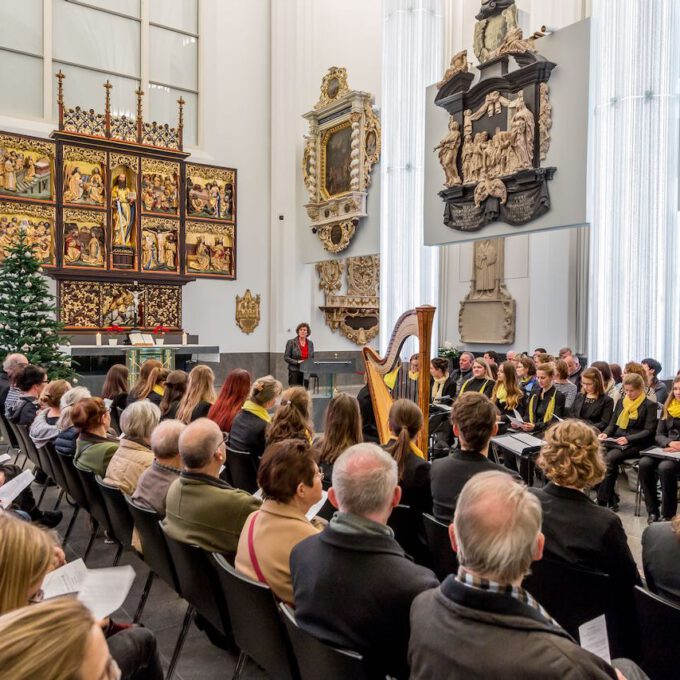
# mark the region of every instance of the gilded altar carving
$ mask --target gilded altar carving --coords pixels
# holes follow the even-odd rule
[[[56,208],[38,204],[0,201],[0,262],[5,258],[9,250],[15,243],[20,232],[25,231],[27,244],[32,246],[34,253],[41,265],[51,267],[56,265],[55,246],[55,226]]]
[[[110,122],[111,136],[116,139],[129,142],[137,142],[137,124],[136,120],[130,117],[124,115],[122,116],[111,116]]]
[[[142,212],[179,215],[179,164],[156,159],[142,158],[142,171],[141,206]]]
[[[0,132],[0,197],[7,197],[25,200],[33,200],[52,201],[54,197],[54,170],[55,148],[53,143],[29,137]]]
[[[142,233],[140,245],[141,253],[141,267],[143,271],[151,271],[171,273],[179,273],[179,253],[178,248],[180,223],[176,220],[165,218],[156,218],[144,216],[142,220]]]
[[[103,327],[101,320],[101,284],[82,281],[60,281],[58,286],[59,294],[59,320],[63,322],[67,328],[92,329]]]
[[[166,124],[162,124],[155,122],[147,123],[145,122],[142,127],[142,143],[158,147],[172,149],[181,149],[180,142],[181,135],[179,129]]]
[[[228,221],[234,221],[236,213],[235,201],[236,195],[236,171],[232,169],[214,166],[187,164],[186,169],[186,208],[187,216],[194,218],[222,219]]]
[[[235,230],[234,225],[208,222],[188,221],[186,225],[186,243],[185,247],[186,269],[191,275],[231,279],[235,278]]]
[[[379,256],[362,256],[347,259],[347,285],[348,295],[376,296],[379,285]]]
[[[62,199],[65,204],[78,204],[105,207],[105,186],[104,182],[106,162],[106,155],[104,151],[82,147],[70,146],[64,146],[63,150],[62,191]]]
[[[439,89],[456,75],[460,73],[467,73],[469,68],[466,48],[453,56],[451,60],[450,65],[445,72],[441,79],[437,84],[437,88]]]
[[[115,154],[111,154],[109,164],[111,169],[110,192],[110,215],[112,263],[114,268],[123,269],[135,269],[137,254],[137,218],[138,212],[137,189],[137,158]]]
[[[175,329],[182,328],[182,287],[169,285],[151,285],[144,288],[143,295],[143,302],[145,314],[144,319],[144,325],[148,328],[153,328],[160,324]]]
[[[104,268],[106,260],[106,245],[105,228],[106,218],[105,213],[99,211],[65,208],[63,214],[63,260],[64,266],[73,267],[96,268]]]
[[[260,305],[261,297],[258,293],[255,297],[248,288],[243,296],[236,295],[235,319],[238,326],[244,334],[250,334],[256,329],[260,321]]]
[[[323,291],[326,295],[332,294],[340,290],[342,286],[342,274],[344,267],[344,262],[341,258],[340,260],[331,260],[317,263],[315,267],[319,277],[319,289]]]
[[[105,136],[106,128],[106,118],[104,114],[97,113],[92,109],[84,109],[77,105],[75,108],[64,109],[63,119],[64,131],[91,136]]]
[[[366,216],[367,199],[373,166],[380,160],[381,132],[379,120],[372,107],[372,96],[367,93],[349,90],[346,70],[333,67],[325,76],[321,87],[322,95],[313,110],[304,115],[310,125],[302,155],[303,180],[310,202],[304,206],[311,221],[312,232],[318,235],[325,249],[333,253],[341,252],[348,247],[361,219]]]

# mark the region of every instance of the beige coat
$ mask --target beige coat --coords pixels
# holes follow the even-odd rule
[[[119,446],[108,465],[104,482],[119,487],[126,495],[132,495],[136,488],[140,476],[153,462],[154,456],[151,450],[143,445],[127,439],[121,438]]]
[[[314,525],[298,510],[289,505],[266,499],[257,513],[252,513],[246,520],[239,540],[235,564],[237,570],[254,580],[258,580],[250,558],[248,542],[248,536],[251,523],[256,520],[253,532],[253,543],[256,559],[267,584],[278,598],[292,605],[294,597],[289,563],[291,550],[301,541],[320,532],[321,528]]]

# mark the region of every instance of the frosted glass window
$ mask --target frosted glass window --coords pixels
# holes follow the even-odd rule
[[[140,0],[79,0],[80,4],[85,4],[96,8],[108,10],[138,18],[140,17]]]
[[[0,50],[0,94],[0,112],[7,115],[20,117],[43,118],[43,62],[42,58],[31,57],[10,52]]]
[[[137,80],[112,76],[95,71],[54,62],[54,71],[62,70],[66,77],[63,82],[65,104],[67,108],[74,108],[78,106],[85,109],[92,109],[103,114],[105,110],[105,90],[103,86],[107,79],[112,83],[111,96],[111,111],[113,115],[123,115],[134,116],[136,112],[136,98],[135,91],[139,85]],[[56,94],[53,109],[53,113],[56,121],[57,115]]]
[[[137,21],[102,12],[61,0],[55,0],[53,11],[54,21],[54,42],[53,57],[57,60],[86,65],[121,74],[140,77],[140,25]]]
[[[150,0],[150,22],[192,33],[198,33],[198,21],[197,0]]]
[[[197,90],[197,38],[151,26],[150,31],[150,80],[156,82],[192,90]]]
[[[145,119],[169,124],[174,127],[178,122],[178,107],[177,100],[181,97],[185,100],[184,113],[184,146],[195,146],[197,142],[197,111],[198,99],[197,95],[158,85],[152,83],[149,87],[149,114]]]
[[[0,2],[0,47],[6,47],[39,55],[43,55],[43,23],[42,0],[21,0],[21,2],[14,2],[10,1]]]

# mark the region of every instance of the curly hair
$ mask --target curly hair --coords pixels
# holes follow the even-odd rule
[[[302,387],[297,386],[290,388],[282,393],[281,405],[276,412],[269,427],[267,438],[267,445],[288,439],[299,439],[311,441],[313,434],[313,426],[311,420],[311,399],[309,393]]]
[[[601,449],[595,429],[581,421],[570,419],[559,423],[548,430],[545,436],[546,442],[536,463],[551,481],[561,486],[575,487],[580,489],[592,487],[604,479],[605,473],[605,466]]]

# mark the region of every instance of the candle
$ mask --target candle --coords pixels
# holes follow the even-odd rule
[[[183,332],[182,335],[182,345],[187,345],[188,343],[188,336],[186,332]]]
[[[95,337],[96,339],[96,345],[99,346],[102,344],[102,334],[99,332],[97,332]]]

